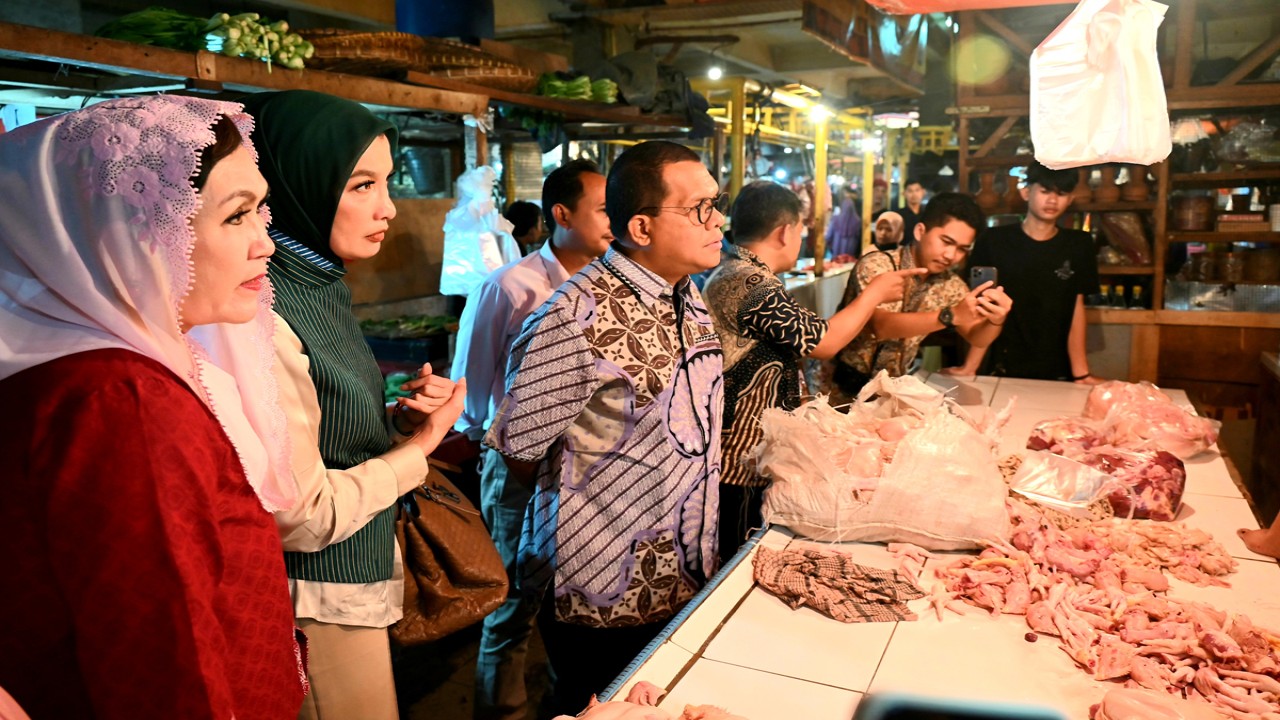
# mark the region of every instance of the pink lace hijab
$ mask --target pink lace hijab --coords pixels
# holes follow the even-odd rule
[[[95,349],[118,348],[134,351],[160,362],[185,381],[211,409],[237,451],[245,473],[265,510],[273,512],[291,507],[298,495],[289,467],[289,443],[273,372],[272,289],[265,284],[255,319],[248,323],[208,325],[185,334],[180,330],[181,306],[192,284],[191,255],[196,239],[190,223],[200,201],[192,182],[201,150],[215,141],[212,127],[223,115],[232,118],[250,151],[252,121],[239,104],[170,96],[113,100],[40,121],[0,136],[0,379],[58,358]]]

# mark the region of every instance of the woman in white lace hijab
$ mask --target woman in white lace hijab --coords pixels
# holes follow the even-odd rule
[[[278,536],[270,513],[292,506],[296,492],[287,471],[288,448],[271,370],[273,356],[267,259],[273,250],[261,211],[267,190],[248,140],[253,122],[236,104],[172,97],[113,100],[0,135],[0,451],[9,465],[0,489],[0,556],[9,590],[0,594],[0,682],[33,717],[280,718],[296,715],[305,689]]]

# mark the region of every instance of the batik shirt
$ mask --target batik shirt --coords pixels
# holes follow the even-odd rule
[[[612,249],[568,280],[527,322],[513,346],[509,362],[507,392],[483,442],[511,459],[539,463],[535,492],[526,512],[518,557],[519,581],[524,593],[538,595],[553,582],[557,620],[594,627],[620,627],[668,620],[705,582],[715,565],[722,394],[722,353],[710,317],[695,287],[685,278],[675,287]]]
[[[704,293],[719,332],[725,355],[725,390],[724,431],[722,435],[723,471],[721,482],[725,484],[763,486],[768,482],[757,473],[746,457],[764,436],[759,417],[765,408],[776,406],[791,411],[800,405],[802,392],[801,359],[813,351],[827,331],[828,323],[815,313],[799,304],[786,290],[781,280],[749,250],[736,246],[730,248],[720,266],[708,281]]]
[[[861,333],[838,354],[837,362],[847,365],[865,375],[874,375],[883,369],[894,377],[906,374],[917,354],[925,335],[888,340],[876,338],[872,324],[868,323]],[[931,274],[922,279],[914,277],[909,279],[903,300],[878,305],[879,310],[904,313],[936,312],[959,303],[968,292],[967,284],[953,271],[948,270],[942,273]],[[847,285],[840,307],[848,306],[875,277],[883,273],[916,267],[912,246],[889,251],[873,252],[860,259]]]

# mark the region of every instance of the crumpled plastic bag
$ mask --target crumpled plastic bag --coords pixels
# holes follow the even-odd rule
[[[1110,476],[1099,470],[1063,456],[1041,451],[1033,451],[1026,454],[1009,484],[1011,490],[1035,502],[1072,516],[1090,520],[1089,506],[1107,494],[1116,484]]]
[[[858,540],[910,542],[932,550],[967,549],[1008,540],[1009,526],[1004,500],[1007,491],[996,464],[994,441],[955,412],[955,404],[914,377],[891,378],[884,374],[873,380],[874,387],[844,415],[830,408],[822,396],[791,413],[769,408],[761,416],[765,439],[752,451],[761,474],[773,480],[764,493],[764,520],[783,525],[803,536],[824,541]]]
[[[1081,0],[1073,12],[1035,49],[1030,60],[1030,128],[1037,161],[1050,168],[1062,169],[1109,162],[1132,163],[1145,166],[1160,162],[1171,153],[1170,125],[1163,81],[1156,53],[1157,32],[1168,6],[1149,0]]]
[[[497,176],[494,170],[486,165],[464,172],[457,180],[457,203],[446,216],[444,223],[444,242],[440,294],[468,296],[490,272],[521,257],[520,249],[511,233],[514,226],[500,214],[493,199],[493,188]]]
[[[1172,403],[1172,399],[1153,384],[1145,381],[1134,383],[1117,380],[1110,380],[1094,386],[1087,397],[1083,414],[1086,419],[1100,420],[1106,417],[1114,405],[1132,401],[1156,401]]]
[[[1075,449],[1083,450],[1109,442],[1105,430],[1100,423],[1085,418],[1075,417],[1060,417],[1042,421],[1033,427],[1026,444],[1027,449],[1038,451],[1046,451],[1062,455],[1068,455]]]

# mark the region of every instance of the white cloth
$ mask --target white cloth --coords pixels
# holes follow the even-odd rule
[[[499,268],[485,278],[468,299],[460,320],[451,375],[455,382],[464,376],[468,380],[464,409],[453,427],[478,442],[488,429],[506,390],[506,363],[513,341],[520,331],[526,318],[544,303],[570,276],[554,254],[549,239],[537,252]]]
[[[454,208],[447,214],[443,225],[444,241],[440,287],[440,294],[469,296],[487,275],[508,263],[518,260],[521,255],[519,247],[511,233],[513,225],[500,214],[493,201],[493,188],[497,176],[494,170],[486,165],[467,171],[456,182],[457,202]]]
[[[292,443],[292,475],[297,485],[299,498],[293,509],[275,515],[286,551],[314,552],[346,539],[395,502],[397,498],[418,486],[427,475],[428,465],[419,447],[403,443],[383,454],[346,470],[327,469],[319,450],[321,411],[302,342],[284,320],[276,316],[277,381]],[[367,583],[336,583],[289,579],[296,617],[314,619],[325,623],[378,628],[387,627],[402,617],[404,577],[399,546],[397,542],[391,580]]]
[[[213,324],[184,335],[181,329],[181,307],[193,281],[190,263],[196,237],[189,223],[197,211],[198,195],[191,181],[202,149],[215,141],[212,127],[223,115],[235,121],[249,150],[252,121],[239,104],[170,96],[114,100],[31,124],[0,136],[0,379],[58,358],[95,349],[123,348],[159,361],[187,383],[210,408],[237,451],[248,480],[266,511],[291,508],[296,494],[288,476],[289,446],[272,370],[272,290],[264,283],[256,319],[241,325]]]

